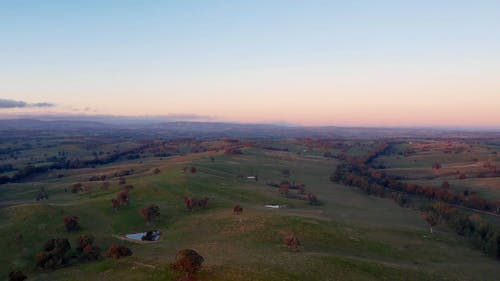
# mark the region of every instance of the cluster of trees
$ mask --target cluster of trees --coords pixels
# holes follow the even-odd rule
[[[50,170],[73,169],[92,167],[96,165],[108,164],[114,162],[119,158],[126,155],[131,154],[135,154],[152,145],[150,144],[146,144],[141,146],[127,150],[122,151],[118,151],[103,158],[95,158],[91,160],[83,160],[77,159],[71,160],[64,158],[59,159],[59,161],[54,163],[50,165],[42,166],[35,166],[30,164],[19,170],[11,177],[5,175],[0,177],[0,185],[9,182],[17,182],[34,174],[46,172]]]
[[[59,238],[57,239],[51,239],[47,241],[43,247],[43,251],[36,255],[36,267],[43,269],[55,269],[68,263],[69,259],[65,254],[72,248],[68,240],[63,238]]]
[[[426,210],[426,221],[430,216],[431,220],[428,225],[437,224],[441,222],[445,223],[453,229],[457,234],[467,238],[477,247],[489,256],[500,258],[500,228],[484,219],[478,214],[468,214],[446,204],[437,202]]]
[[[367,193],[383,197],[389,192],[396,203],[404,207],[408,206],[409,200],[407,194],[416,195],[438,201],[429,208],[424,210],[423,217],[429,226],[432,234],[434,226],[441,222],[446,222],[458,234],[467,237],[479,248],[488,255],[500,258],[500,228],[484,220],[477,214],[469,215],[449,205],[459,205],[478,210],[500,213],[500,202],[490,202],[472,193],[459,194],[449,189],[449,183],[445,181],[441,184],[441,188],[410,183],[405,183],[394,177],[390,177],[383,172],[370,167],[368,163],[374,159],[373,155],[378,155],[388,148],[381,145],[378,150],[371,151],[371,155],[356,159],[346,159],[346,163],[340,164],[330,177],[331,181],[357,187]],[[434,163],[433,169],[442,168],[439,163]]]
[[[239,148],[227,148],[226,150],[225,148],[224,154],[229,155],[239,155],[243,154],[242,150]]]
[[[206,196],[205,196],[200,199],[196,199],[192,197],[183,197],[183,201],[187,209],[191,211],[196,207],[206,208],[208,203],[209,198]]]
[[[390,177],[383,172],[371,168],[365,165],[356,165],[352,163],[344,163],[337,166],[337,168],[330,178],[333,182],[341,182],[348,185],[357,187],[369,194],[373,194],[379,196],[384,197],[386,189],[399,192],[403,192],[424,197],[429,199],[436,200],[451,204],[461,205],[465,207],[491,212],[500,213],[500,202],[494,201],[488,201],[475,194],[461,194],[447,188],[448,185],[444,183],[445,188],[426,186],[410,183],[405,183],[393,177]]]
[[[279,183],[269,182],[265,183],[270,186],[278,188],[279,193],[283,196],[288,198],[308,201],[309,205],[320,205],[321,203],[314,194],[306,190],[306,184],[296,184],[295,181],[289,182],[288,180],[284,180]],[[290,190],[297,190],[296,193],[291,193]]]
[[[124,187],[122,192],[119,193],[116,198],[111,199],[112,207],[115,212],[118,211],[119,208],[124,205],[128,205],[129,203],[129,194],[133,187],[132,185],[128,185]]]
[[[155,241],[159,237],[160,233],[161,232],[157,231],[150,230],[146,232],[146,234],[141,237],[141,240],[144,241]]]
[[[11,176],[10,177],[5,175],[1,176],[0,177],[0,184],[2,184],[10,182],[18,182],[23,179],[34,174],[38,173],[42,173],[47,171],[50,170],[51,166],[35,166],[30,164],[19,170]]]

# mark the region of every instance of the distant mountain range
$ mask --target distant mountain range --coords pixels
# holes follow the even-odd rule
[[[26,119],[6,119],[0,121],[0,132],[31,131],[51,131],[111,134],[124,133],[138,135],[161,137],[217,138],[224,137],[269,138],[303,138],[307,137],[316,138],[401,138],[405,137],[416,138],[471,138],[500,137],[500,131],[488,130],[468,130],[425,128],[395,128],[373,127],[347,127],[325,126],[319,127],[274,125],[270,124],[255,124],[208,122],[179,121],[171,122],[129,122],[109,123],[83,120],[48,120]]]

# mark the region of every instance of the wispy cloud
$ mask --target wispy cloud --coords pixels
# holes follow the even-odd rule
[[[0,97],[0,109],[11,108],[17,108],[36,107],[51,107],[55,106],[55,104],[46,102],[30,103],[28,103],[24,101],[19,101],[8,99],[1,99]]]

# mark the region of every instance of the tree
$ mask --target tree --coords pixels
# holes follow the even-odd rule
[[[123,257],[130,256],[132,255],[132,251],[127,247],[119,245],[114,244],[107,250],[105,254],[106,256],[107,257],[115,259],[119,259]]]
[[[155,168],[153,172],[155,173],[153,174],[159,174],[161,172],[159,168]]]
[[[154,220],[160,216],[159,206],[158,208],[158,206],[154,204],[150,204],[149,206],[141,209],[141,214],[148,224],[151,224]]]
[[[292,233],[288,233],[284,238],[284,241],[286,245],[289,249],[298,250],[299,245],[300,247],[300,242],[296,236]]]
[[[433,166],[431,167],[436,170],[442,169],[441,168],[441,164],[437,162],[434,162]]]
[[[71,188],[71,192],[73,193],[77,193],[81,191],[83,191],[82,184],[80,183],[75,183],[77,184],[73,184]]]
[[[240,205],[235,205],[233,209],[233,214],[234,214],[238,215],[242,213],[243,209]]]
[[[64,218],[64,223],[65,227],[68,232],[80,230],[80,226],[78,222],[78,217],[70,215],[65,217]]]
[[[309,192],[308,194],[307,192],[307,199],[310,205],[320,205],[320,203],[316,196]]]
[[[195,167],[191,167],[190,172],[194,174],[198,171],[197,170]]]
[[[439,218],[436,212],[428,211],[423,214],[424,218],[429,226],[430,228],[430,233],[433,233],[433,227],[438,224]]]
[[[173,270],[179,274],[183,275],[180,280],[194,280],[195,274],[201,270],[202,264],[204,262],[204,258],[195,251],[191,249],[185,249],[177,252],[175,262],[170,265]]]
[[[120,201],[117,199],[113,198],[112,200],[111,198],[112,207],[115,212],[117,212],[120,206]]]
[[[129,203],[129,196],[127,191],[122,191],[124,192],[119,193],[118,198],[117,198],[120,203],[120,205],[128,205]]]
[[[279,191],[281,195],[286,197],[287,195],[288,197],[289,189],[290,188],[288,184],[281,184],[279,188]]]
[[[198,202],[198,206],[204,208],[206,208],[208,203],[209,198],[206,196],[202,197]]]
[[[189,209],[191,212],[192,210],[197,204],[196,200],[190,197],[184,197],[183,199],[187,209]]]
[[[86,235],[80,236],[77,240],[77,245],[78,245],[76,249],[80,254],[80,259],[85,260],[96,260],[100,259],[101,255],[101,249],[93,244],[94,242],[94,236],[90,235]]]
[[[443,181],[441,185],[442,188],[448,189],[450,186],[451,185],[447,182],[449,181]]]

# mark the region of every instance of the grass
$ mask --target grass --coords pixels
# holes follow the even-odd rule
[[[50,201],[36,203],[32,201],[37,188],[29,183],[8,184],[1,187],[0,195],[5,205],[15,205],[0,209],[0,236],[1,262],[0,279],[5,279],[10,270],[21,269],[33,280],[170,280],[174,277],[167,265],[175,258],[176,251],[185,248],[194,248],[205,258],[204,268],[199,276],[199,280],[408,280],[495,280],[499,272],[498,262],[484,256],[462,239],[441,226],[431,235],[423,220],[417,212],[399,207],[389,200],[367,196],[345,186],[332,184],[328,178],[338,161],[322,157],[319,153],[302,153],[246,149],[243,155],[233,156],[210,153],[190,154],[161,161],[155,158],[140,159],[144,162],[120,162],[93,169],[84,169],[67,172],[64,178],[39,179],[51,194]],[[134,252],[133,256],[122,259],[84,263],[48,272],[40,272],[34,268],[34,257],[46,240],[55,237],[67,237],[73,245],[78,235],[92,233],[96,238],[96,244],[104,248],[114,243],[126,244]],[[129,204],[115,213],[111,210],[110,201],[122,188],[114,182],[108,191],[96,188],[91,194],[73,194],[62,191],[67,185],[88,179],[92,174],[134,167],[135,173],[127,178],[127,183],[134,185]],[[306,188],[318,197],[323,205],[314,207],[307,205],[305,201],[281,197],[276,188],[265,185],[266,181],[278,182],[285,179],[306,184]],[[161,230],[164,235],[158,244],[136,244],[116,239],[113,235],[145,230],[152,227]],[[153,226],[147,226],[138,211],[149,203],[155,203],[160,207],[161,217]],[[182,201],[182,196],[209,197],[209,208],[186,211]],[[78,216],[83,229],[76,233],[67,233],[63,228],[62,219],[67,213]],[[286,232],[294,232],[302,244],[299,252],[288,250],[281,241]],[[274,210],[262,207],[269,203],[285,204],[287,208]],[[232,215],[232,207],[236,204],[243,205],[243,215]],[[259,174],[259,182],[236,177],[240,175]],[[183,166],[195,166],[199,171],[195,174],[182,172]],[[286,167],[292,174],[287,177],[280,172]],[[161,173],[154,175],[150,170],[160,167]],[[24,236],[20,242],[15,239],[21,232]]]

